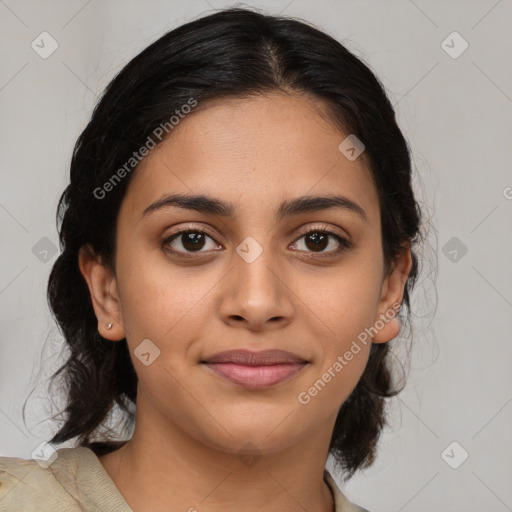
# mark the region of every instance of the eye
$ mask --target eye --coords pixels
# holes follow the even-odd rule
[[[165,239],[162,243],[163,249],[167,252],[171,252],[179,256],[188,257],[186,253],[203,252],[201,249],[204,249],[207,245],[207,238],[214,242],[212,237],[204,230],[200,228],[190,228],[185,230],[182,230]],[[214,249],[217,247],[221,247],[219,244],[213,243],[210,248],[206,247],[206,249]]]
[[[179,257],[194,257],[192,253],[199,253],[211,250],[222,248],[222,245],[216,243],[205,229],[191,227],[186,229],[179,231],[168,237],[162,243],[162,248],[165,252],[174,254]],[[336,255],[350,248],[351,244],[348,240],[335,232],[327,226],[320,226],[322,227],[311,228],[303,232],[300,237],[291,247],[298,245],[300,240],[304,239],[303,245],[306,247],[305,251],[328,256]],[[332,245],[331,240],[334,240],[334,245],[339,247],[325,251]],[[207,246],[210,239],[210,247]],[[303,248],[298,251],[304,252]]]
[[[312,252],[321,254],[334,255],[338,254],[350,248],[351,244],[348,240],[327,227],[328,226],[316,227],[318,228],[308,229],[306,232],[302,233],[300,238],[296,241],[294,245],[302,245],[298,243],[300,240],[304,239],[303,245]],[[337,248],[332,249],[325,251],[325,249],[332,245],[329,239],[334,239],[338,246]]]

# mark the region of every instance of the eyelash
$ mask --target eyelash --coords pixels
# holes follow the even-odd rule
[[[338,249],[333,250],[326,252],[322,252],[316,253],[312,251],[307,251],[309,252],[317,257],[335,256],[353,247],[350,241],[333,231],[327,226],[318,226],[320,227],[310,228],[299,233],[299,237],[295,240],[294,244],[304,237],[311,234],[316,233],[326,234],[336,239],[340,246]],[[162,249],[166,252],[184,258],[195,258],[194,254],[200,254],[206,251],[192,251],[188,252],[178,251],[167,247],[173,240],[180,237],[181,235],[189,233],[198,233],[203,234],[209,237],[213,240],[213,236],[206,230],[202,228],[190,227],[177,232],[166,238],[162,243]]]

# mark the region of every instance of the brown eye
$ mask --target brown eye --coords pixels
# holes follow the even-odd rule
[[[350,242],[333,231],[326,229],[312,229],[303,234],[294,245],[299,245],[300,240],[305,239],[303,244],[306,248],[306,252],[310,252],[322,254],[337,254],[351,247]],[[331,239],[335,240],[333,249]]]
[[[188,253],[200,253],[208,244],[208,240],[214,241],[206,232],[201,229],[187,229],[189,230],[180,231],[174,234],[165,240],[162,245],[166,251],[180,255],[185,255]],[[206,247],[206,249],[215,249],[219,245],[210,242],[211,247]]]
[[[305,243],[308,248],[314,251],[323,251],[328,246],[329,240],[330,235],[320,232],[313,232],[305,236]]]
[[[202,233],[191,232],[187,232],[180,235],[180,239],[183,247],[188,251],[194,251],[199,250],[203,248],[205,244],[205,235]]]

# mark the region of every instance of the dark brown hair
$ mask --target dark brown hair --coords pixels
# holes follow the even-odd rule
[[[58,221],[61,252],[52,269],[48,284],[49,303],[69,349],[68,359],[52,378],[59,376],[65,381],[67,397],[63,423],[50,442],[59,443],[75,438],[81,446],[97,446],[98,434],[116,407],[133,424],[137,379],[126,342],[111,343],[100,336],[89,292],[78,265],[78,253],[82,246],[89,245],[104,262],[114,268],[116,222],[121,203],[136,166],[113,185],[105,195],[98,192],[155,133],[155,128],[165,122],[193,97],[199,108],[209,100],[250,97],[280,90],[308,95],[322,101],[334,122],[348,134],[355,134],[365,145],[364,157],[379,194],[384,259],[387,271],[405,243],[410,245],[413,265],[405,287],[400,317],[403,323],[410,321],[410,294],[418,276],[418,261],[415,248],[420,241],[421,212],[412,190],[409,147],[396,121],[394,110],[380,82],[364,63],[340,43],[327,34],[297,19],[263,14],[252,10],[231,8],[198,19],[168,32],[131,60],[110,82],[76,143],[70,167],[70,182],[59,200]],[[347,478],[373,462],[379,437],[385,422],[385,398],[400,392],[394,387],[389,358],[389,343],[372,345],[367,366],[359,382],[339,411],[330,443],[330,453]],[[112,450],[115,445],[106,443],[103,451]]]

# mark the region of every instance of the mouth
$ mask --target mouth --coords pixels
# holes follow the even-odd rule
[[[279,350],[268,350],[260,352],[253,352],[246,350],[237,350],[219,353],[199,362],[204,365],[217,375],[243,388],[256,390],[271,387],[288,380],[297,374],[310,363],[304,359],[292,353]]]

